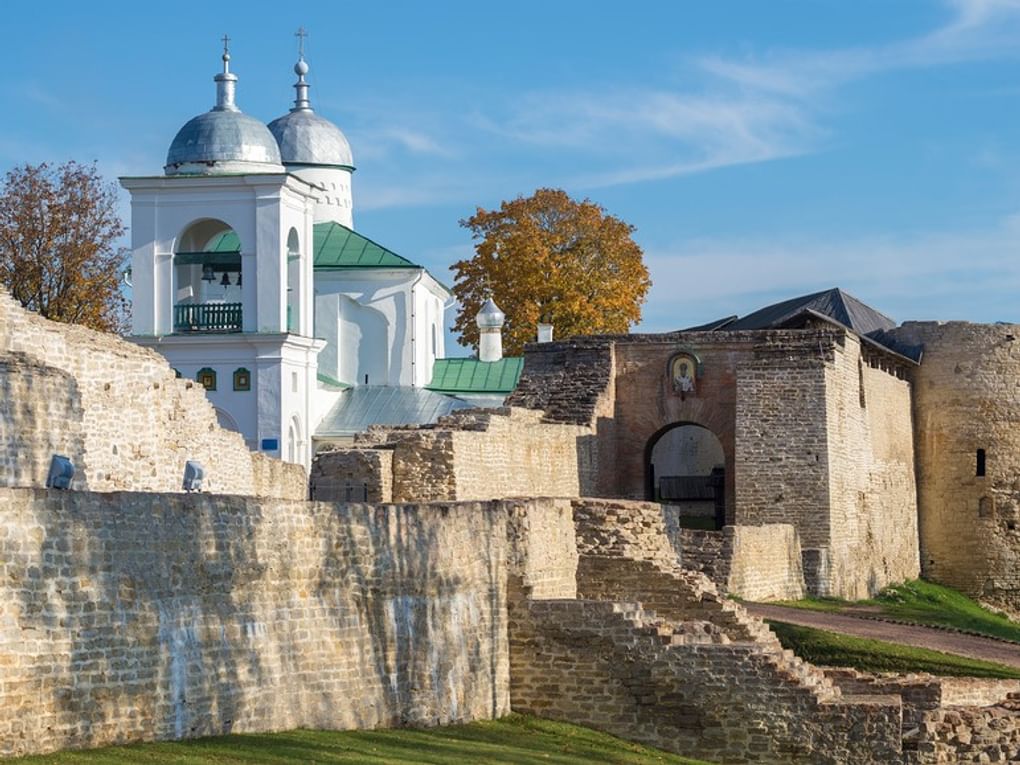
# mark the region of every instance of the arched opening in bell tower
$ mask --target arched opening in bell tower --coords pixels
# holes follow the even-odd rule
[[[709,429],[696,423],[678,422],[662,428],[649,439],[646,450],[647,499],[663,503],[675,517],[679,525],[692,528],[719,529],[725,524],[725,453],[720,439]]]
[[[286,328],[287,332],[297,332],[300,325],[301,296],[300,291],[300,241],[296,229],[291,228],[288,235],[287,244],[287,286],[286,301],[287,307]]]
[[[240,332],[242,328],[242,264],[240,239],[228,224],[218,219],[203,219],[190,223],[178,238],[174,249],[173,274],[173,333],[214,332]]]

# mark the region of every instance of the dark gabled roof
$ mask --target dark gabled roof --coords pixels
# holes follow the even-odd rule
[[[737,315],[732,315],[714,321],[680,330],[683,332],[691,332],[714,331],[729,328],[730,325],[738,319]]]
[[[813,313],[828,317],[863,336],[896,328],[896,322],[838,288],[828,290],[780,302],[763,308],[724,326],[724,330],[748,330],[777,328],[788,325],[802,315]]]
[[[838,288],[834,288],[769,305],[741,318],[728,317],[681,331],[688,332],[759,330],[802,327],[806,321],[811,319],[829,322],[845,327],[856,333],[873,346],[878,346],[919,363],[921,348],[903,345],[889,332],[897,327],[895,321]]]
[[[515,390],[520,377],[524,361],[523,357],[507,357],[494,362],[485,362],[471,358],[437,359],[434,364],[432,379],[427,388],[433,391],[448,394],[509,394]]]

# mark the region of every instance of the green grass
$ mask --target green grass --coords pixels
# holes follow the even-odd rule
[[[927,649],[844,635],[786,623],[769,621],[770,626],[784,647],[794,651],[798,656],[812,663],[829,666],[850,667],[869,672],[927,672],[935,675],[950,676],[1020,679],[1020,670],[999,664],[939,652]]]
[[[885,589],[874,599],[855,602],[845,601],[833,598],[813,598],[797,601],[776,603],[804,609],[837,613],[858,606],[872,606],[877,608],[876,615],[922,625],[951,627],[1013,641],[1020,642],[1020,624],[990,611],[971,599],[952,589],[922,580],[916,580]]]
[[[10,761],[22,765],[130,765],[146,763],[176,765],[328,765],[334,763],[357,763],[361,765],[481,765],[486,764],[531,765],[586,765],[591,762],[624,765],[699,765],[698,761],[647,748],[586,728],[514,714],[500,720],[423,730],[411,729],[333,732],[300,730],[275,734],[244,734],[179,742],[132,745],[24,758]]]

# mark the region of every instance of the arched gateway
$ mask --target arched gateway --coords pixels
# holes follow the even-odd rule
[[[701,528],[720,529],[725,523],[725,467],[726,461],[723,446],[718,437],[706,427],[690,422],[675,422],[657,431],[648,441],[645,452],[646,478],[646,498],[669,506],[680,525]]]

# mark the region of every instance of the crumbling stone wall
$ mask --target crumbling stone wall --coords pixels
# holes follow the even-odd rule
[[[923,346],[923,361],[915,374],[914,401],[918,479],[921,561],[923,576],[1015,610],[1020,608],[1020,386],[1020,363],[1017,352],[1020,325],[985,325],[962,322],[908,322],[892,333],[903,343]],[[978,449],[985,454],[985,476],[978,476]]]
[[[340,500],[336,487],[354,484],[371,486],[373,494],[383,501],[477,500],[520,496],[574,496],[591,493],[598,469],[591,427],[544,422],[543,412],[513,408],[487,410],[466,410],[444,417],[435,426],[375,429],[357,437],[353,448],[318,454],[312,469],[312,497],[317,499]],[[386,452],[386,456],[372,456],[371,452]]]
[[[102,491],[130,490],[168,492],[181,492],[184,463],[190,458],[201,462],[207,470],[206,490],[249,495],[257,494],[302,499],[307,495],[307,480],[302,466],[274,462],[249,452],[239,434],[221,429],[201,387],[189,380],[178,380],[163,357],[108,334],[50,321],[25,310],[4,291],[0,289],[0,390],[5,393],[0,409],[0,486],[44,486],[51,457],[55,452],[67,455],[76,464],[75,488]]]
[[[762,623],[747,616],[741,606],[724,599],[704,576],[680,568],[663,524],[661,510],[654,504],[580,499],[574,501],[578,600],[514,593],[511,571],[509,605],[511,644],[511,702],[514,709],[588,725],[675,752],[719,762],[824,763],[888,763],[901,761],[901,700],[894,696],[845,697],[821,672],[785,653]]]
[[[726,526],[717,531],[680,528],[670,514],[665,514],[667,532],[679,556],[683,567],[703,573],[723,591],[747,600],[758,601],[797,599],[805,597],[805,584],[802,566],[802,554],[798,536],[793,526],[788,524],[772,524],[760,526]]]
[[[340,502],[363,501],[377,503],[391,503],[393,494],[392,450],[384,449],[353,448],[319,453],[313,462],[309,481],[311,497],[321,501]]]
[[[121,742],[297,728],[337,729],[456,722],[502,715],[509,711],[506,609],[506,513],[476,504],[407,507],[329,504],[202,495],[104,494],[0,488],[0,756]]]

